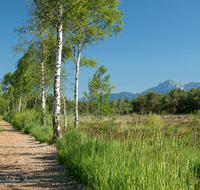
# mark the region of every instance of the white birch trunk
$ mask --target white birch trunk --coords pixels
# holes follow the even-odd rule
[[[46,125],[45,118],[45,103],[44,88],[44,66],[42,61],[41,64],[41,102],[42,116],[42,125],[45,126]]]
[[[26,111],[26,107],[27,99],[27,94],[25,97],[24,107],[24,111]]]
[[[80,59],[81,55],[80,48],[77,49],[79,49],[78,52],[78,57],[76,61],[76,68],[75,83],[75,103],[74,108],[75,116],[75,120],[74,127],[77,128],[78,128],[78,85],[79,69]]]
[[[18,106],[18,110],[20,113],[21,106],[21,102],[22,94],[20,92],[20,97]]]
[[[57,35],[57,39],[56,56],[55,68],[54,83],[54,103],[53,120],[53,131],[54,129],[53,136],[53,143],[59,136],[60,138],[62,137],[60,125],[60,82],[61,64],[62,44],[62,10],[61,8],[59,12],[58,10],[58,22]]]
[[[21,108],[21,104],[22,92],[22,78],[21,80],[21,84],[20,97],[18,107],[18,108],[19,113]]]
[[[64,116],[65,122],[64,131],[66,131],[67,123],[66,111],[65,104],[65,99],[61,91],[60,92],[60,93],[63,99],[64,111]]]

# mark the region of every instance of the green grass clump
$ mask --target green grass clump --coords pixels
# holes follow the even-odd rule
[[[36,138],[36,140],[42,142],[40,143],[46,142],[50,142],[52,137],[53,131],[52,127],[50,125],[42,126],[41,123],[41,118],[40,114],[36,111],[32,110],[28,110],[25,112],[15,112],[15,113],[11,115],[7,114],[8,115],[4,118],[8,120],[8,121],[11,120],[12,121],[12,125],[18,130],[20,130],[27,134],[30,134]],[[51,123],[48,119],[48,124]]]
[[[0,114],[0,122],[1,120],[2,122],[3,118]]]
[[[23,126],[22,131],[26,134],[31,134],[35,129],[37,125],[36,123],[32,122],[28,123],[27,123]]]
[[[163,120],[156,115],[158,114],[153,114],[151,113],[147,116],[149,117],[144,117],[142,118],[142,122],[144,125],[159,126],[163,126]]]
[[[16,112],[12,114],[10,114],[10,117],[12,117],[6,120],[12,123],[10,124],[12,124],[16,129],[21,130],[23,129],[26,123],[29,123],[33,122],[39,124],[40,124],[40,119],[41,121],[40,115],[39,113],[33,110],[28,110],[25,112]]]
[[[0,133],[5,130],[0,124]]]
[[[138,190],[155,189],[161,190],[168,189],[199,189],[198,180],[200,173],[200,151],[196,148],[194,136],[190,136],[183,141],[176,136],[171,135],[168,139],[164,138],[164,134],[160,131],[156,133],[150,138],[140,134],[133,138],[131,135],[127,135],[127,138],[121,141],[119,140],[95,140],[93,137],[89,138],[81,132],[77,130],[71,130],[63,136],[63,138],[58,140],[56,145],[58,150],[57,157],[59,162],[65,165],[67,174],[77,179],[81,182],[87,184],[88,189],[114,189],[112,190],[121,189],[125,190],[130,189],[140,189]]]
[[[7,113],[7,114],[3,116],[3,119],[11,123],[14,115],[11,111],[11,113]]]
[[[40,143],[49,142],[51,139],[51,137],[53,133],[53,130],[51,126],[47,126],[47,125],[45,126],[38,126],[32,131],[31,135],[35,137],[37,141],[42,142]]]
[[[18,130],[21,130],[25,122],[26,117],[27,117],[25,112],[21,113],[22,112],[18,112],[14,114],[11,124]]]

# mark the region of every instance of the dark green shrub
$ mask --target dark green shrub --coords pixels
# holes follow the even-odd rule
[[[13,118],[14,114],[12,111],[11,113],[7,113],[7,114],[3,116],[3,119],[11,123]]]
[[[17,130],[21,130],[23,125],[24,125],[26,117],[26,113],[24,112],[25,113],[18,112],[16,113],[15,113],[11,123]]]

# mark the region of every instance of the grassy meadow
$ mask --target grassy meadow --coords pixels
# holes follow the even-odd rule
[[[197,115],[161,115],[152,114],[140,116],[136,114],[130,115],[98,118],[84,115],[79,117],[79,128],[74,130],[74,119],[73,114],[68,114],[68,124],[66,132],[63,131],[62,139],[57,139],[56,146],[58,151],[56,157],[60,164],[64,164],[66,169],[66,174],[86,185],[87,189],[111,189],[115,190],[120,189],[124,190],[133,189],[143,190],[150,189],[185,189],[200,189],[199,181],[200,177],[200,117]],[[35,137],[37,141],[52,143],[52,118],[50,114],[46,117],[48,123],[45,127],[41,125],[41,119],[39,114],[34,111],[27,111],[23,113],[17,113],[3,117],[9,121],[18,129]],[[61,125],[64,129],[64,117],[61,115]]]

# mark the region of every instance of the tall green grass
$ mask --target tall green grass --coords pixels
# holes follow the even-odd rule
[[[42,143],[47,142],[51,142],[53,131],[51,124],[50,115],[47,115],[47,124],[44,126],[41,125],[41,118],[40,114],[36,111],[32,110],[28,110],[25,112],[16,112],[11,114],[7,114],[4,118],[10,122],[17,130],[20,130],[27,134],[30,134],[36,138],[36,140]]]
[[[34,122],[30,122],[32,123],[25,123],[21,130],[22,131],[27,134],[30,134],[35,137],[36,140],[42,143],[47,142],[51,142],[51,138],[52,138],[53,131],[52,127],[47,125],[45,126],[40,125]]]
[[[80,129],[73,129],[73,119],[68,117],[68,123],[67,132],[63,134],[63,138],[57,141],[56,146],[58,151],[56,156],[59,162],[65,165],[67,175],[72,177],[87,185],[87,189],[118,190],[138,189],[139,190],[147,189],[170,190],[200,189],[198,182],[200,177],[200,153],[196,131],[192,129],[187,128],[188,132],[187,135],[173,134],[176,128],[171,125],[166,127],[161,119],[155,115],[151,115],[140,119],[140,124],[132,126],[127,125],[125,126],[111,126],[109,130],[103,130],[101,134],[98,130],[98,135],[92,133],[89,136],[83,132],[86,128],[84,118],[82,118]],[[53,134],[51,119],[53,115],[47,115],[47,126],[41,126],[41,119],[39,113],[32,111],[28,111],[6,116],[16,128],[24,132],[32,135],[41,142],[50,142]],[[90,126],[91,131],[95,131],[96,123]],[[112,134],[112,130],[117,132],[117,138]],[[65,121],[61,116],[61,127]],[[101,127],[105,127],[106,123],[101,122]],[[198,126],[195,124],[195,130],[199,130]],[[146,133],[143,129],[147,129]],[[99,135],[103,135],[100,139]],[[196,123],[199,123],[199,119]],[[149,130],[151,133],[147,133]]]
[[[134,189],[144,190],[149,189],[181,189],[199,189],[198,183],[200,172],[200,151],[196,148],[194,136],[187,137],[184,141],[176,136],[171,135],[168,139],[164,138],[164,134],[160,131],[156,133],[150,138],[140,134],[133,138],[131,135],[126,135],[127,138],[121,141],[112,139],[108,140],[95,140],[93,137],[89,138],[81,132],[76,130],[71,130],[60,139],[56,144],[58,151],[57,158],[60,163],[64,164],[68,175],[77,179],[81,182],[87,184],[88,189],[106,189],[110,190],[123,189],[123,190]]]

